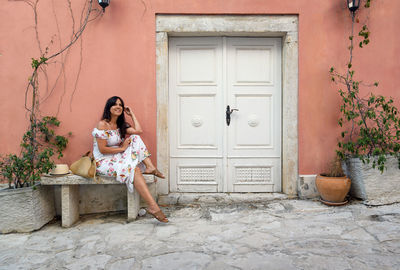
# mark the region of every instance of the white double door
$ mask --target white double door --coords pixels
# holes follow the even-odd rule
[[[281,192],[281,38],[201,37],[170,37],[169,48],[169,93],[170,187],[170,192]],[[226,119],[230,117],[229,127]]]

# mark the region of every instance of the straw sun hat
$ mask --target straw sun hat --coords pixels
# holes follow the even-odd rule
[[[50,171],[50,175],[64,175],[69,173],[69,168],[67,164],[56,164],[56,166]]]

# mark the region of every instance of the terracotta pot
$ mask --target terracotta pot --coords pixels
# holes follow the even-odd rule
[[[319,175],[317,175],[316,180],[316,186],[320,194],[323,203],[330,205],[340,205],[346,203],[345,198],[349,191],[351,186],[351,181],[347,176],[341,177],[330,177]]]

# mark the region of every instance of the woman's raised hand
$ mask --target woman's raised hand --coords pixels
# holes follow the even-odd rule
[[[136,117],[131,108],[127,106],[125,108],[125,113],[129,116],[130,116],[133,122],[133,125],[127,129],[127,134],[140,134],[143,132],[139,122]]]
[[[126,106],[125,107],[125,112],[127,115],[132,117],[134,115],[130,107]]]
[[[130,137],[126,139],[125,139],[122,144],[121,147],[124,151],[128,148],[131,142],[131,138]]]

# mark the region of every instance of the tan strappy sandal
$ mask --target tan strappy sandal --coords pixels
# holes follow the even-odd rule
[[[159,221],[164,223],[168,223],[169,221],[166,217],[164,213],[160,210],[154,213],[152,213],[147,210],[148,213],[150,214]]]
[[[162,179],[165,179],[165,177],[158,169],[154,169],[153,171],[146,173],[142,173],[145,174],[153,175],[155,176]]]

